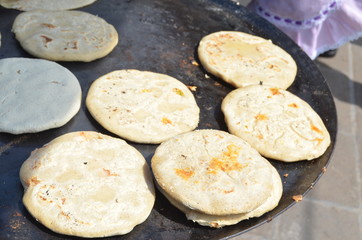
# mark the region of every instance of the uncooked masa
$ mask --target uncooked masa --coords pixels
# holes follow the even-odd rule
[[[23,12],[17,16],[13,24],[12,30],[20,44],[26,51],[32,55],[37,57],[55,61],[80,61],[89,62],[107,55],[114,49],[118,42],[118,34],[114,26],[108,23],[102,18],[86,12],[80,11],[48,11],[41,10],[35,11]]]
[[[282,48],[272,43],[272,41],[264,38],[243,32],[233,31],[222,31],[212,33],[203,37],[200,42],[198,48],[198,56],[203,67],[209,72],[237,88],[257,84],[269,85],[285,89],[289,87],[294,82],[297,70],[297,66],[293,58]]]
[[[97,0],[25,0],[27,1],[21,0],[0,0],[0,5],[6,8],[15,9],[23,11],[42,10],[67,10],[79,8],[93,3]]]
[[[6,58],[0,60],[0,132],[5,132],[15,134],[32,133],[62,126],[68,122],[79,111],[81,103],[81,88],[77,78],[69,70],[58,64],[47,60],[24,58]]]
[[[91,131],[71,132],[58,137],[42,147],[33,151],[30,156],[22,165],[20,171],[20,178],[25,190],[22,202],[33,217],[50,229],[58,233],[83,237],[101,237],[125,234],[131,231],[134,227],[147,219],[153,207],[155,200],[155,194],[151,172],[144,158],[140,152],[123,140]]]
[[[290,92],[282,89],[272,87],[257,85],[236,89],[229,93],[224,99],[221,106],[229,131],[233,134],[242,138],[261,153],[264,156],[278,160],[287,162],[291,162],[303,160],[311,160],[320,156],[324,153],[330,144],[330,135],[324,123],[320,117],[309,104],[302,99]]]
[[[240,138],[220,130],[197,130],[176,136],[162,143],[157,149],[151,161],[153,173],[160,189],[173,204],[186,214],[188,218],[201,224],[213,227],[219,227],[236,223],[244,219],[261,215],[275,207],[279,202],[282,192],[282,187],[280,177],[275,168],[254,149],[250,145]]]
[[[104,75],[93,82],[88,92],[86,100],[86,105],[91,114],[103,127],[112,132],[127,140],[142,143],[158,144],[178,134],[190,131],[197,127],[199,120],[199,114],[200,110],[191,91],[180,81],[168,75],[146,71],[142,71],[131,69],[114,71]]]

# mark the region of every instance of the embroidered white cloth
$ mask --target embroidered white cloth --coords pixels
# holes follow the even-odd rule
[[[330,50],[335,49],[348,42],[356,39],[362,36],[362,0],[302,0],[298,1],[294,0],[253,0],[247,7],[252,10],[276,26],[290,37],[308,54],[311,59],[314,59],[324,52]]]

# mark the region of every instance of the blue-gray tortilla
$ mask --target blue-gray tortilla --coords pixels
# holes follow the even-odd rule
[[[71,71],[56,63],[47,60],[26,58],[7,58],[0,60],[0,132],[5,132],[14,134],[31,133],[38,132],[63,126],[79,111],[81,102],[81,88],[78,80]]]

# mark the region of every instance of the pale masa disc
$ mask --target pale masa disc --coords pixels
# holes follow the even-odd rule
[[[41,10],[35,11],[23,12],[17,16],[13,24],[12,30],[20,44],[27,52],[37,57],[55,61],[80,61],[89,62],[103,57],[109,54],[118,43],[118,34],[115,28],[110,24],[106,22],[103,18],[81,11],[47,11]]]
[[[191,132],[179,135],[164,142],[157,148],[151,162],[153,172],[158,184],[170,197],[189,209],[210,215],[216,215],[223,216],[233,214],[239,214],[251,212],[264,203],[271,196],[273,189],[272,176],[273,166],[246,142],[240,138],[223,131],[215,130],[197,130]]]
[[[197,127],[199,120],[199,109],[193,95],[186,85],[174,78],[168,75],[145,71],[131,70],[118,70],[102,76],[93,82],[89,90],[86,100],[87,107],[91,114],[103,127],[125,139],[136,142],[143,143],[159,143],[169,138],[181,133],[190,131]]]
[[[102,237],[125,234],[131,231],[134,227],[147,219],[154,205],[155,196],[152,176],[149,167],[141,153],[121,139],[94,132],[73,132],[58,137],[42,147],[33,151],[30,156],[22,165],[20,171],[20,178],[25,190],[23,198],[24,205],[34,218],[53,231],[58,233],[82,237]]]
[[[265,86],[255,85],[244,88],[237,89],[229,93],[224,99],[222,103],[222,108],[229,131],[234,134],[242,138],[246,141],[263,155],[270,158],[287,162],[303,160],[310,160],[318,157],[322,155],[330,144],[330,136],[321,118],[312,108],[309,104],[297,96],[285,90]]]
[[[294,60],[285,50],[274,44],[269,40],[246,33],[234,31],[222,31],[209,34],[201,39],[198,48],[198,56],[203,67],[209,72],[237,88],[260,83],[286,89],[294,82],[297,70],[297,66]]]
[[[23,11],[42,10],[67,10],[74,9],[86,6],[91,4],[95,2],[97,0],[0,0],[0,5],[6,8],[15,9]]]
[[[259,217],[265,213],[270,211],[275,208],[278,204],[281,198],[283,192],[283,188],[280,176],[275,168],[273,168],[271,181],[273,185],[270,197],[263,203],[255,209],[247,213],[238,214],[222,215],[211,215],[207,214],[197,211],[191,209],[183,205],[177,201],[171,198],[169,194],[168,194],[160,188],[159,189],[171,203],[180,210],[185,213],[187,219],[196,222],[201,225],[216,228],[220,228],[225,226],[237,224],[240,221],[249,219],[255,217]]]

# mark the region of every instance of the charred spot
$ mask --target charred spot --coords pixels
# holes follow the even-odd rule
[[[53,29],[57,27],[56,26],[52,24],[44,23],[41,25],[47,28]]]
[[[43,42],[45,48],[46,46],[46,48],[49,46],[47,46],[49,42],[53,41],[53,39],[47,36],[43,35],[39,36],[41,37]]]

